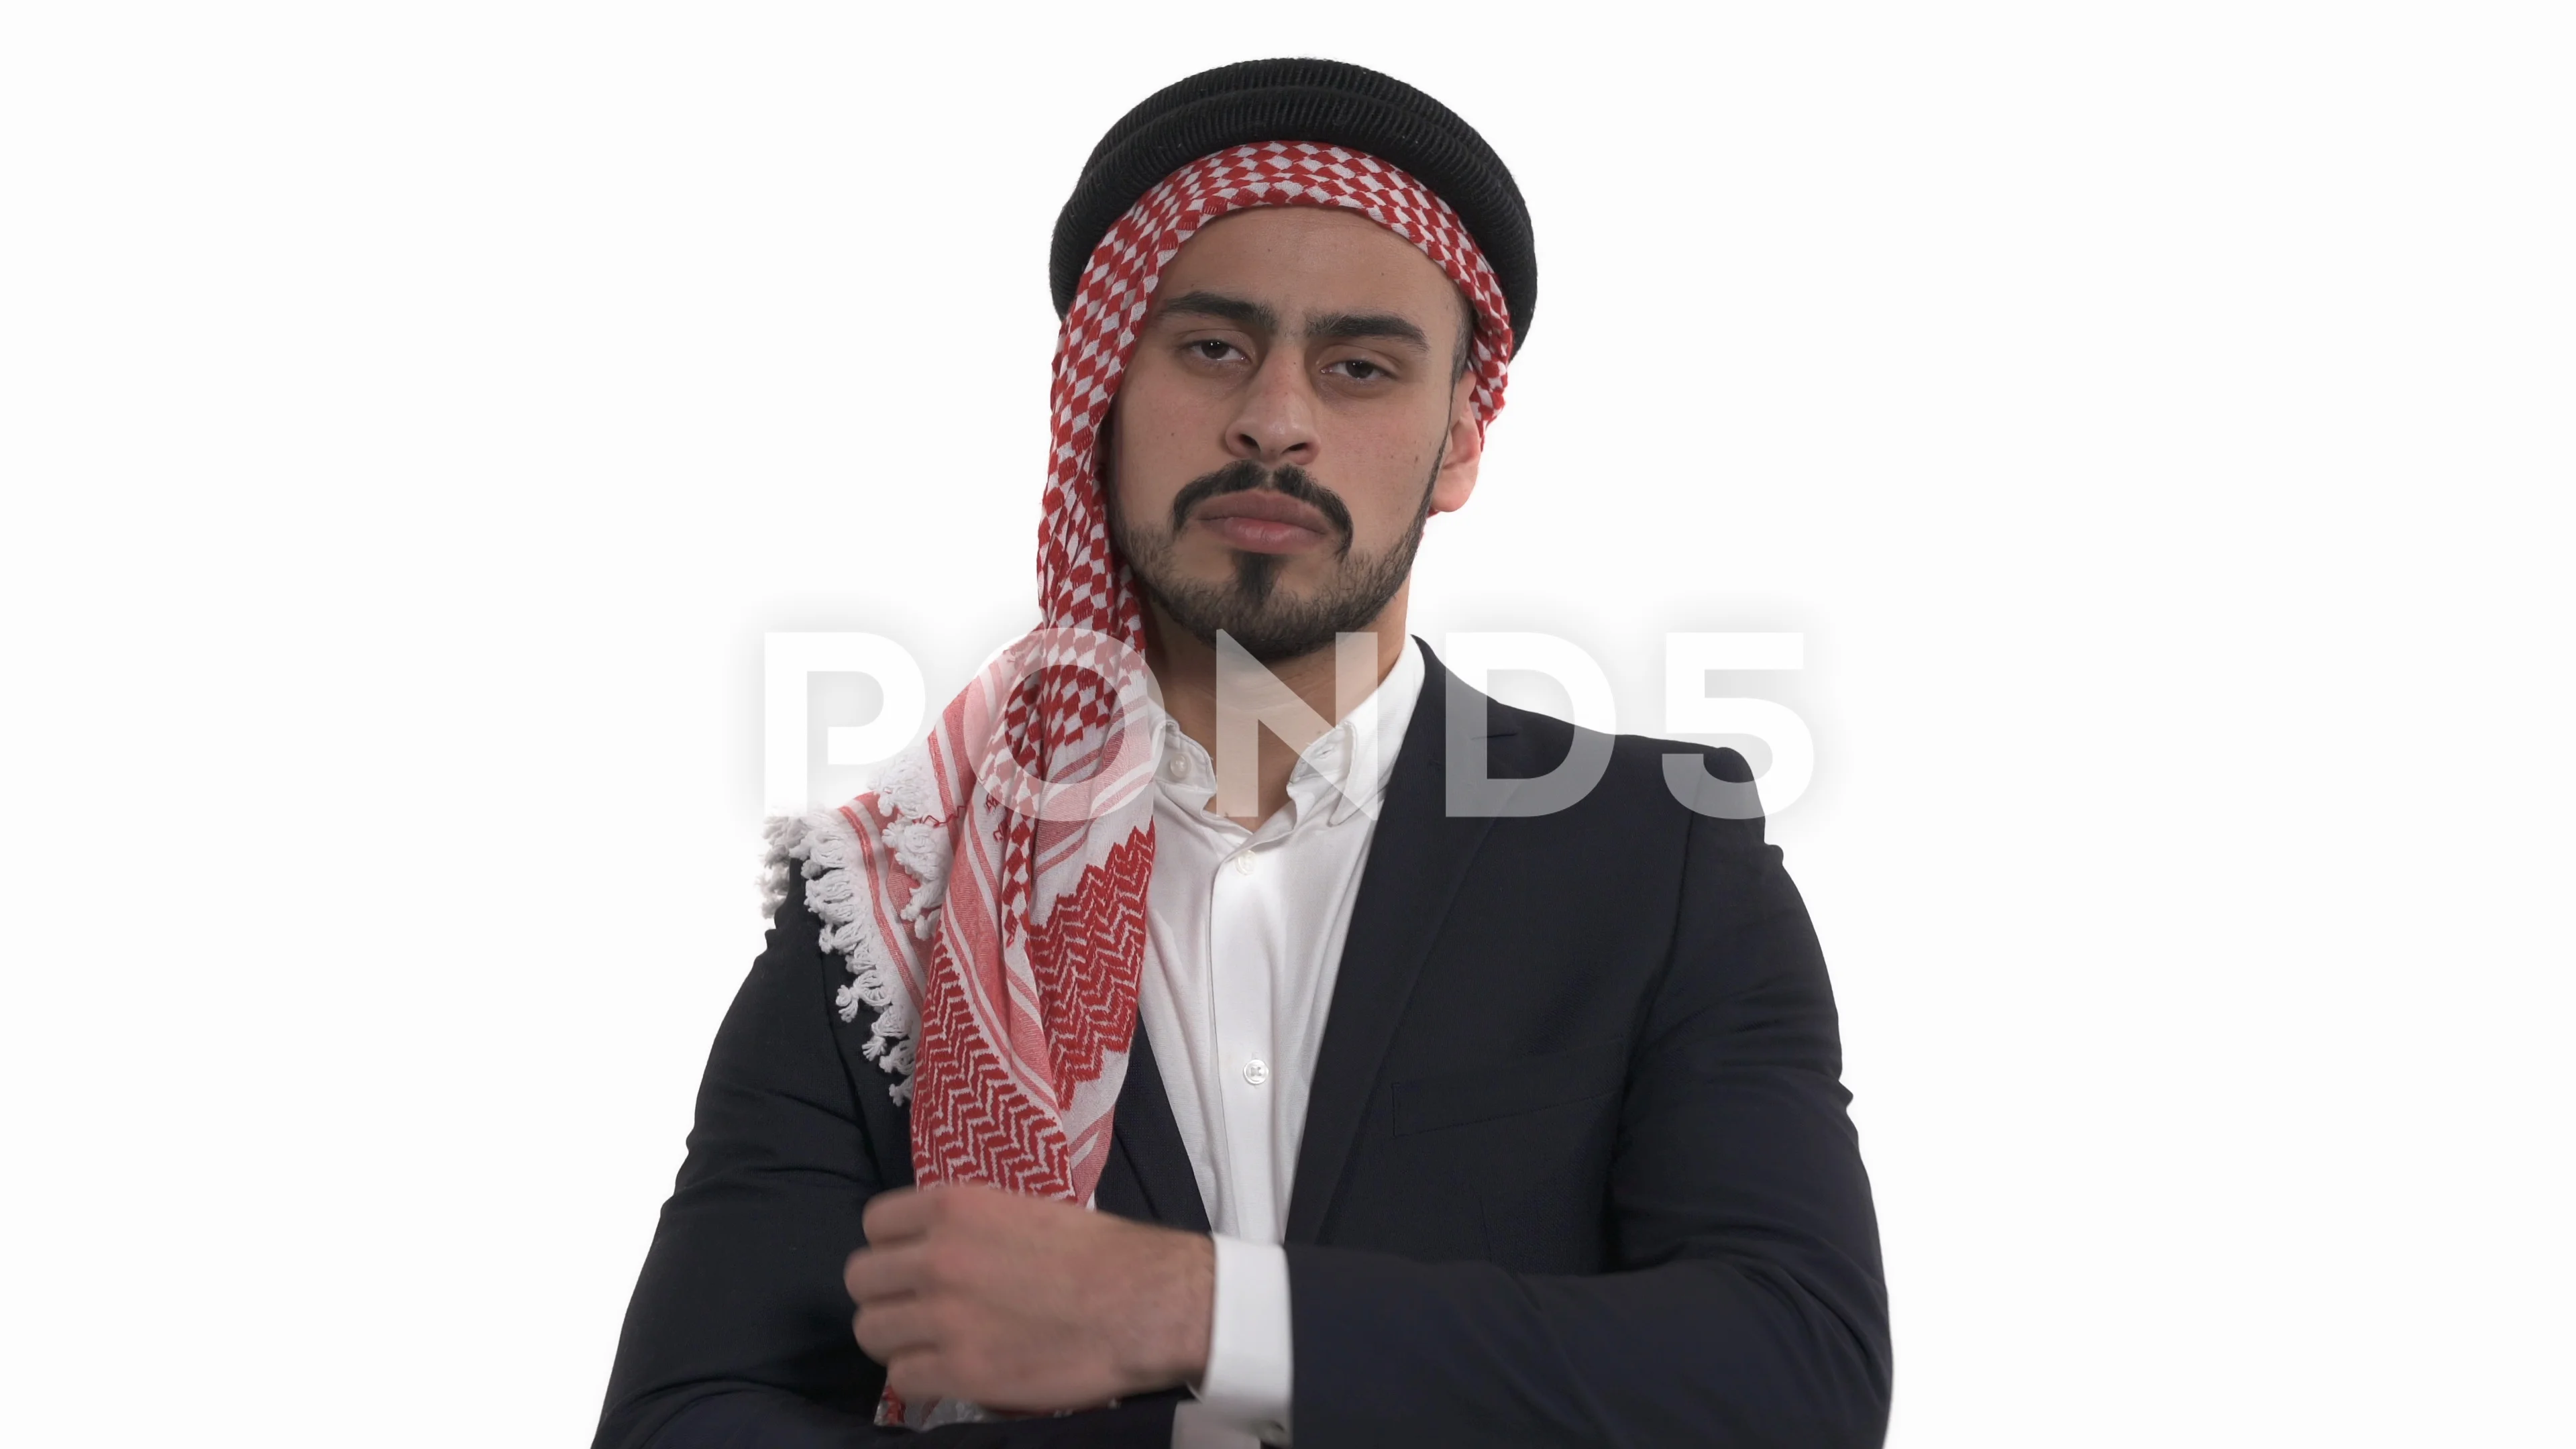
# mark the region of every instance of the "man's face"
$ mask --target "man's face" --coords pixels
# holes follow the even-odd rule
[[[1427,514],[1459,508],[1472,490],[1481,446],[1465,381],[1456,377],[1467,307],[1455,284],[1414,246],[1361,216],[1338,208],[1288,205],[1236,211],[1200,230],[1167,265],[1111,415],[1106,477],[1112,538],[1149,597],[1181,628],[1207,643],[1222,628],[1256,658],[1270,663],[1332,647],[1336,632],[1367,629],[1405,583]]]

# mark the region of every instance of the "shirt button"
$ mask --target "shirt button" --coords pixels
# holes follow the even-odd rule
[[[1168,777],[1176,781],[1186,778],[1188,771],[1188,764],[1182,756],[1175,754],[1167,759],[1165,770]]]
[[[1265,1062],[1258,1059],[1252,1059],[1244,1067],[1243,1074],[1247,1083],[1256,1087],[1262,1085],[1268,1080],[1269,1070]]]
[[[1233,864],[1238,873],[1247,876],[1255,872],[1256,866],[1256,857],[1254,852],[1248,849],[1239,853],[1234,857]]]

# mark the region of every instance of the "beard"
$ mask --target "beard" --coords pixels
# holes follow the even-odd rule
[[[1120,514],[1111,488],[1108,519],[1113,541],[1145,594],[1179,627],[1212,648],[1221,629],[1256,661],[1269,665],[1329,649],[1341,633],[1362,631],[1379,616],[1407,578],[1422,537],[1439,464],[1436,460],[1411,523],[1401,538],[1379,554],[1354,553],[1351,516],[1340,498],[1292,463],[1272,470],[1247,459],[1194,479],[1175,496],[1168,531],[1148,531]],[[1315,507],[1341,535],[1329,576],[1307,597],[1280,593],[1276,581],[1289,556],[1233,550],[1231,577],[1221,580],[1193,579],[1178,572],[1177,539],[1194,508],[1212,498],[1263,487]]]

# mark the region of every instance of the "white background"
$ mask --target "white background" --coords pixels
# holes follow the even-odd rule
[[[2559,6],[2260,5],[1764,7],[1082,7],[519,5],[13,6],[0,32],[0,590],[5,590],[0,1410],[16,1443],[427,1445],[585,1443],[713,1028],[757,946],[759,639],[769,629],[874,629],[916,650],[937,698],[1028,618],[1050,344],[1046,233],[1097,134],[1155,86],[1228,59],[1319,51],[1405,76],[1473,120],[1515,169],[1538,224],[1543,298],[1473,505],[1432,527],[1416,583],[1416,629],[1536,628],[1592,648],[1650,733],[1664,630],[1803,630],[1809,670],[1771,683],[1817,730],[1816,787],[1774,825],[1827,943],[1894,1298],[1898,1446],[2569,1443],[2569,594],[2576,52]]]

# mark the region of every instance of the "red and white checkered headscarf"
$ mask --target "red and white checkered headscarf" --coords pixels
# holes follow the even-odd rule
[[[1110,546],[1096,445],[1165,264],[1208,222],[1245,207],[1313,204],[1354,209],[1423,250],[1467,295],[1479,318],[1470,364],[1473,407],[1481,429],[1502,409],[1512,328],[1497,278],[1454,211],[1411,175],[1375,157],[1316,142],[1234,146],[1181,167],[1140,198],[1095,247],[1063,324],[1053,367],[1051,453],[1038,555],[1042,627],[998,659],[947,707],[930,737],[892,764],[875,789],[834,810],[772,825],[776,888],[789,861],[800,861],[826,950],[843,954],[854,976],[838,1001],[844,1021],[875,1011],[867,1055],[897,1078],[896,1099],[911,1101],[911,1154],[917,1182],[970,1181],[1087,1203],[1101,1177],[1136,1016],[1155,840],[1151,817],[1152,733],[1124,725],[1145,695],[1143,609],[1137,586]],[[1082,782],[1088,819],[1046,818],[1040,783]]]

